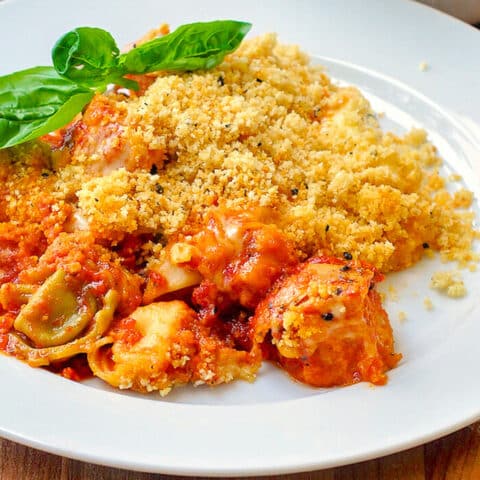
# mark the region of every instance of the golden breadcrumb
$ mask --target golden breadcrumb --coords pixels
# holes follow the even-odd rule
[[[45,208],[53,225],[66,230],[87,229],[103,240],[117,242],[127,233],[161,234],[166,241],[187,226],[190,219],[202,220],[210,208],[220,204],[240,210],[262,205],[275,213],[275,221],[294,242],[301,259],[320,251],[338,256],[346,251],[385,272],[403,269],[417,262],[428,249],[440,251],[442,260],[457,260],[465,267],[479,260],[471,248],[476,234],[472,227],[471,193],[462,189],[450,194],[439,171],[442,161],[422,130],[415,129],[403,136],[383,132],[367,100],[356,88],[335,86],[320,67],[311,65],[308,57],[295,46],[281,45],[272,33],[246,41],[217,68],[206,72],[175,74],[162,73],[149,77],[141,94],[97,96],[72,131],[69,156],[47,151],[39,144],[15,148],[1,154],[8,159],[0,162],[0,220],[24,223],[45,223]]]
[[[425,297],[424,300],[424,306],[426,309],[427,310],[433,310],[433,305],[432,301],[430,297]]]
[[[467,291],[462,278],[460,272],[452,271],[441,271],[433,273],[430,286],[433,288],[446,293],[449,297],[456,298],[464,297],[466,295]]]

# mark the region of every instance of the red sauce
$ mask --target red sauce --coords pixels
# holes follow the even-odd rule
[[[129,345],[133,345],[143,338],[143,334],[137,329],[135,319],[130,317],[126,317],[115,321],[110,330],[110,334],[114,340],[120,340],[121,342]]]
[[[91,370],[88,364],[86,356],[81,354],[74,357],[64,362],[60,362],[54,365],[50,365],[47,369],[64,377],[65,378],[76,381],[81,381],[92,377],[93,375]]]

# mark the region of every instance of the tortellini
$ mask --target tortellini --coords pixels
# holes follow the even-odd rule
[[[119,296],[115,290],[109,290],[104,298],[104,305],[92,318],[91,325],[84,336],[66,343],[42,348],[34,348],[29,345],[16,333],[9,333],[11,347],[15,352],[18,357],[23,359],[32,366],[45,366],[55,361],[66,359],[78,354],[88,352],[102,344],[106,343],[107,339],[100,337],[108,328],[112,322],[115,310],[118,304]],[[47,331],[42,331],[43,336],[48,336]]]
[[[121,388],[131,388],[142,391],[158,390],[166,394],[176,384],[188,383],[192,374],[189,363],[197,352],[197,342],[191,329],[196,313],[181,301],[152,303],[138,308],[123,322],[116,339],[112,339],[109,344],[96,350],[88,355],[88,362],[94,374],[113,386]],[[132,333],[136,341],[132,341]]]
[[[97,303],[95,297],[89,292],[76,292],[79,286],[74,284],[75,282],[69,280],[64,271],[60,269],[50,276],[32,296],[25,307],[21,310],[14,323],[14,328],[25,335],[38,347],[51,347],[61,345],[69,342],[76,338],[87,326],[94,316],[97,309]]]

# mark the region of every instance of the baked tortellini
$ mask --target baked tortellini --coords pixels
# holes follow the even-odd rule
[[[116,312],[128,312],[136,307],[140,302],[140,282],[130,273],[115,262],[110,252],[97,244],[86,234],[81,235],[63,234],[48,248],[36,266],[23,271],[18,279],[22,283],[4,283],[0,288],[0,306],[4,312],[3,317],[12,319],[12,329],[8,334],[8,350],[33,366],[47,366],[53,363],[70,358],[80,353],[86,353],[106,341],[102,336],[109,327]]]
[[[180,385],[216,385],[240,379],[253,382],[264,359],[274,361],[296,379],[314,386],[344,385],[364,380],[377,384],[385,383],[386,372],[401,359],[393,350],[392,330],[373,285],[383,278],[373,267],[349,258],[339,259],[318,255],[301,264],[292,243],[263,210],[237,211],[218,207],[201,222],[192,222],[190,228],[144,258],[137,256],[141,238],[126,237],[113,248],[106,248],[88,231],[60,234],[31,265],[21,270],[12,281],[4,281],[0,288],[0,347],[33,366],[43,366],[76,379],[72,361],[80,359],[92,374],[114,387],[148,393],[156,390],[163,396]]]
[[[163,302],[155,302],[138,308],[127,317],[116,323],[109,332],[110,341],[91,352],[87,356],[89,364],[94,374],[111,385],[123,389],[131,389],[142,392],[159,391],[161,395],[166,395],[175,386],[190,382],[196,384],[217,384],[239,379],[253,380],[256,371],[260,365],[258,356],[230,348],[219,338],[208,334],[207,330],[198,324],[197,314],[184,301],[175,300]]]

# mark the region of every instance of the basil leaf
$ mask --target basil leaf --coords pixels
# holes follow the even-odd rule
[[[125,74],[141,74],[160,70],[183,71],[213,68],[224,60],[225,55],[234,51],[251,28],[250,23],[228,20],[194,23],[182,26],[170,34],[146,43],[121,56],[112,35],[101,28],[79,27],[59,38],[52,51],[53,67],[37,67],[0,77],[0,148],[12,146],[38,137],[61,127],[73,119],[93,97],[94,93],[103,91],[110,82],[135,90],[139,83],[126,77]]]
[[[105,88],[112,77],[117,78],[124,74],[118,69],[119,50],[115,41],[110,33],[100,28],[84,27],[79,27],[65,34],[57,41],[52,50],[52,60],[55,68],[59,74],[88,86]]]
[[[0,148],[9,147],[33,139],[62,127],[73,119],[93,97],[93,91],[59,75],[53,67],[36,67],[0,77]]]
[[[143,44],[120,56],[120,64],[126,72],[137,74],[147,73],[160,70],[175,71],[191,71],[201,69],[210,69],[221,63],[226,55],[234,51],[239,45],[251,27],[251,23],[229,20],[207,22],[199,22],[181,26],[171,33]]]

